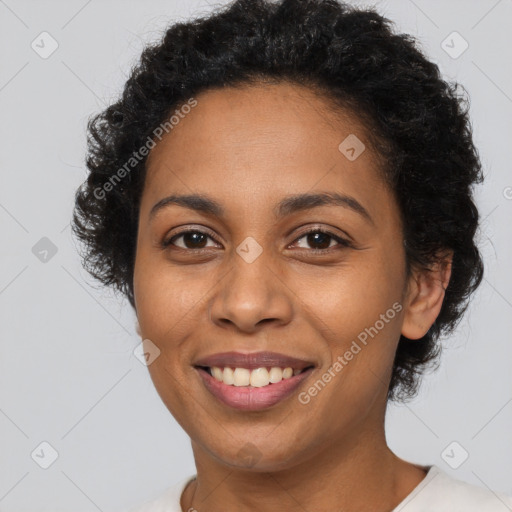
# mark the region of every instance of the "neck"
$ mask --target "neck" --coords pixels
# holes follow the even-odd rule
[[[388,512],[394,509],[419,484],[426,474],[424,470],[397,457],[386,445],[383,425],[379,432],[372,431],[347,438],[341,443],[325,443],[320,451],[316,448],[315,455],[289,467],[275,471],[236,468],[220,464],[196,444],[192,443],[197,470],[197,477],[186,489],[181,498],[182,511],[193,509],[198,511],[221,512],[228,510],[257,510],[261,512],[281,512],[284,506],[322,512],[337,510]]]

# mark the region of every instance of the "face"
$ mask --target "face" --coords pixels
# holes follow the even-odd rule
[[[151,340],[161,353],[147,368],[164,404],[192,439],[193,447],[206,459],[234,467],[245,467],[247,447],[256,452],[251,468],[261,471],[290,467],[313,458],[317,454],[354,446],[355,441],[378,431],[382,424],[393,359],[404,321],[405,258],[400,217],[393,195],[380,178],[377,159],[358,119],[348,113],[336,116],[328,110],[328,101],[299,86],[284,84],[206,91],[195,97],[197,103],[149,153],[145,186],[141,201],[134,281],[136,310],[142,338]],[[314,367],[291,394],[271,406],[245,411],[228,405],[209,392],[195,363],[203,357],[227,351],[245,352],[271,351],[313,362]],[[217,202],[222,211],[214,212],[162,200],[170,196],[197,194]],[[286,203],[287,208],[278,205],[292,196],[327,193],[346,198],[338,203]]]

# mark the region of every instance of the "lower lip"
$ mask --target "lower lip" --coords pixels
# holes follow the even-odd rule
[[[305,379],[307,379],[315,368],[311,368],[302,373],[280,381],[279,383],[271,384],[261,387],[239,386],[227,385],[219,381],[212,376],[205,370],[196,367],[208,391],[222,402],[230,407],[241,410],[252,411],[268,408],[289,397]]]

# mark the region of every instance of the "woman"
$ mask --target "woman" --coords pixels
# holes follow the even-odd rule
[[[438,360],[440,335],[452,332],[482,278],[483,264],[474,239],[479,220],[471,188],[482,180],[481,166],[472,138],[466,103],[415,46],[412,37],[392,33],[390,22],[372,10],[357,9],[333,0],[288,0],[277,2],[239,0],[207,17],[171,26],[160,43],[146,49],[128,81],[121,99],[91,120],[87,180],[77,193],[73,232],[85,243],[84,265],[97,279],[123,292],[135,310],[150,375],[163,402],[190,437],[197,470],[137,511],[275,511],[287,506],[305,510],[394,511],[501,511],[512,506],[512,498],[455,480],[438,467],[414,464],[397,457],[386,444],[384,420],[388,400],[405,400],[416,394],[421,372]]]

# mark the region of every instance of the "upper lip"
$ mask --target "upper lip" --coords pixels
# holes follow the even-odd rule
[[[243,368],[252,369],[263,367],[277,367],[284,368],[289,367],[301,370],[310,366],[315,366],[314,362],[309,361],[278,353],[267,351],[248,353],[234,352],[226,352],[213,354],[199,359],[195,361],[194,366]]]

